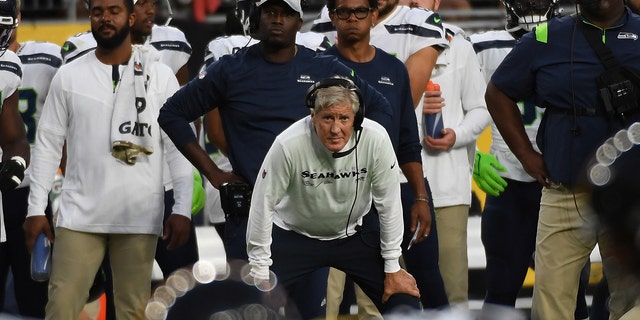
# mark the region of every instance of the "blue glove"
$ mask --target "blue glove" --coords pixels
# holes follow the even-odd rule
[[[498,160],[493,155],[476,151],[475,156],[475,161],[473,173],[473,178],[479,188],[488,194],[493,196],[497,196],[502,192],[507,185],[507,182],[500,176],[499,176],[497,171],[505,172],[506,168],[500,164]]]

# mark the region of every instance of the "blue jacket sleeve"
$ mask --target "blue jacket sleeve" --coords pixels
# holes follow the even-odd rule
[[[422,150],[422,146],[420,142],[417,121],[409,83],[409,78],[407,70],[402,68],[406,81],[402,87],[402,105],[398,106],[394,106],[400,111],[398,113],[400,117],[399,136],[399,144],[396,152],[398,159],[398,163],[401,165],[411,162],[422,162],[421,152]]]
[[[215,107],[219,105],[221,94],[225,90],[219,86],[225,85],[224,74],[219,61],[213,63],[167,100],[161,109],[159,114],[158,121],[161,127],[179,149],[186,145],[188,142],[196,141],[196,137],[189,124],[193,121],[202,116]]]

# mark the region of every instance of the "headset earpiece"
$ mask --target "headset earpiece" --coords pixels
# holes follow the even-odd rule
[[[361,92],[351,79],[334,77],[336,78],[328,78],[317,82],[310,87],[307,91],[305,100],[307,108],[314,109],[317,96],[317,90],[325,88],[337,86],[346,88],[356,93],[358,100],[360,106],[354,117],[354,130],[362,130],[362,123],[364,119],[365,109],[364,100]]]

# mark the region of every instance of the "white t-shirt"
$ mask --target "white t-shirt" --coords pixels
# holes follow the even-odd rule
[[[190,164],[175,147],[156,122],[149,123],[153,154],[139,156],[136,165],[126,165],[111,155],[111,122],[116,95],[121,90],[133,90],[129,87],[118,85],[114,91],[112,80],[112,66],[104,64],[97,59],[93,51],[63,66],[53,78],[40,121],[32,161],[32,180],[28,216],[43,215],[48,196],[61,155],[62,146],[67,140],[67,162],[65,179],[60,196],[60,209],[56,226],[84,232],[161,234],[164,202],[163,173],[163,162],[168,162],[176,192],[174,212],[190,217],[191,200],[193,191],[193,175]],[[143,65],[147,70],[146,112],[151,112],[151,119],[156,119],[163,102],[178,89],[178,83],[171,70],[164,64],[143,60]]]
[[[21,83],[22,67],[20,60],[15,53],[7,49],[0,57],[0,101],[4,104],[5,100],[17,91]],[[0,242],[6,241],[6,237],[2,207],[2,201],[0,196]]]
[[[485,78],[488,83],[494,72],[515,44],[516,40],[510,33],[504,30],[490,31],[471,35],[470,40],[476,48],[477,56]],[[522,165],[509,148],[492,120],[491,125],[492,142],[490,151],[507,170],[504,172],[497,171],[500,176],[519,181],[527,182],[536,181],[523,169]],[[518,104],[522,114],[528,114],[525,118],[530,120],[523,121],[526,133],[535,150],[539,152],[536,141],[536,135],[545,109],[536,106],[532,102],[524,104],[521,100]]]
[[[174,74],[178,72],[182,66],[186,65],[191,55],[191,46],[187,41],[184,33],[175,27],[167,26],[154,25],[151,30],[151,34],[146,40],[144,46],[153,47],[158,53],[160,58],[160,62],[170,67]],[[67,39],[62,48],[62,55],[64,64],[70,62],[89,52],[93,51],[97,45],[96,41],[91,32],[89,31],[77,34]],[[167,175],[169,169],[165,164],[165,174],[164,178],[165,190],[169,190],[173,189],[171,177]]]
[[[423,170],[430,183],[435,208],[464,204],[471,205],[471,193],[473,165],[475,158],[475,144],[478,137],[490,123],[491,118],[487,110],[484,95],[486,84],[484,80],[471,43],[465,39],[464,34],[460,28],[445,24],[445,28],[453,35],[450,41],[450,46],[439,55],[431,75],[431,80],[441,86],[442,96],[445,100],[446,105],[441,111],[444,127],[453,129],[456,134],[456,141],[452,148],[445,152],[434,151],[424,147],[422,151]],[[420,141],[424,139],[423,119],[422,108],[418,107],[415,112],[418,120]]]
[[[22,84],[20,87],[20,95],[19,108],[27,129],[27,136],[32,150],[35,140],[35,134],[45,100],[53,77],[61,64],[60,46],[48,42],[28,41],[21,44],[16,53],[21,60],[23,65],[23,73]],[[25,172],[25,177],[19,187],[25,187],[30,185],[30,167]]]

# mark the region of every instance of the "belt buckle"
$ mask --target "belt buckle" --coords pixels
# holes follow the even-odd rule
[[[558,190],[563,191],[561,190],[565,190],[565,189],[562,183],[553,181],[548,178],[545,178],[545,183],[549,185],[548,189]]]

